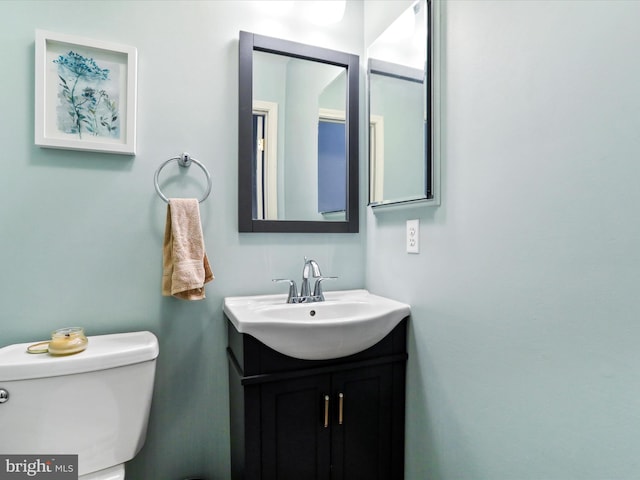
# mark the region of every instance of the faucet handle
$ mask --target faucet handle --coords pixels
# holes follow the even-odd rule
[[[324,301],[324,296],[321,282],[324,280],[334,280],[338,278],[337,276],[331,276],[323,277],[325,276],[320,276],[316,281],[314,286],[313,297],[317,297],[320,301]]]
[[[287,303],[295,303],[295,301],[297,297],[297,287],[294,280],[288,279],[283,279],[279,278],[281,279],[272,279],[272,281],[278,283],[285,282],[289,282],[289,289],[288,294]]]

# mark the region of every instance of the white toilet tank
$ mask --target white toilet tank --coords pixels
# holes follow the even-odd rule
[[[115,474],[123,470],[121,464],[133,458],[141,449],[145,440],[154,382],[156,360],[159,350],[157,338],[149,331],[87,337],[89,341],[86,351],[73,355],[56,357],[48,354],[29,354],[26,350],[29,343],[8,346],[0,349],[0,391],[4,390],[6,399],[0,406],[0,453],[5,454],[49,455],[54,454],[78,454],[78,474],[90,478],[124,478]],[[117,472],[104,477],[99,471]]]

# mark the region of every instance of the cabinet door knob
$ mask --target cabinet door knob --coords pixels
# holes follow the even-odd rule
[[[338,421],[339,425],[343,425],[343,413],[344,399],[344,395],[341,391],[338,395],[339,403],[339,410]]]
[[[330,399],[329,395],[325,395],[324,398],[324,428],[328,428],[329,424],[329,405]]]

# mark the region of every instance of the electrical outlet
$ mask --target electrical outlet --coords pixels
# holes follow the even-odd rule
[[[406,220],[406,249],[407,253],[419,253],[419,218],[414,220]]]

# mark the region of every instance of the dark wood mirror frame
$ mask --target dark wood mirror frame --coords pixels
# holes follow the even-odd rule
[[[359,113],[359,57],[355,55],[241,31],[239,42],[239,121],[238,166],[238,228],[240,232],[358,233],[359,229],[359,139],[358,117]],[[347,190],[346,221],[264,220],[254,219],[252,213],[252,166],[253,108],[253,51],[260,51],[344,67],[346,69],[347,81],[346,143],[347,147]]]

